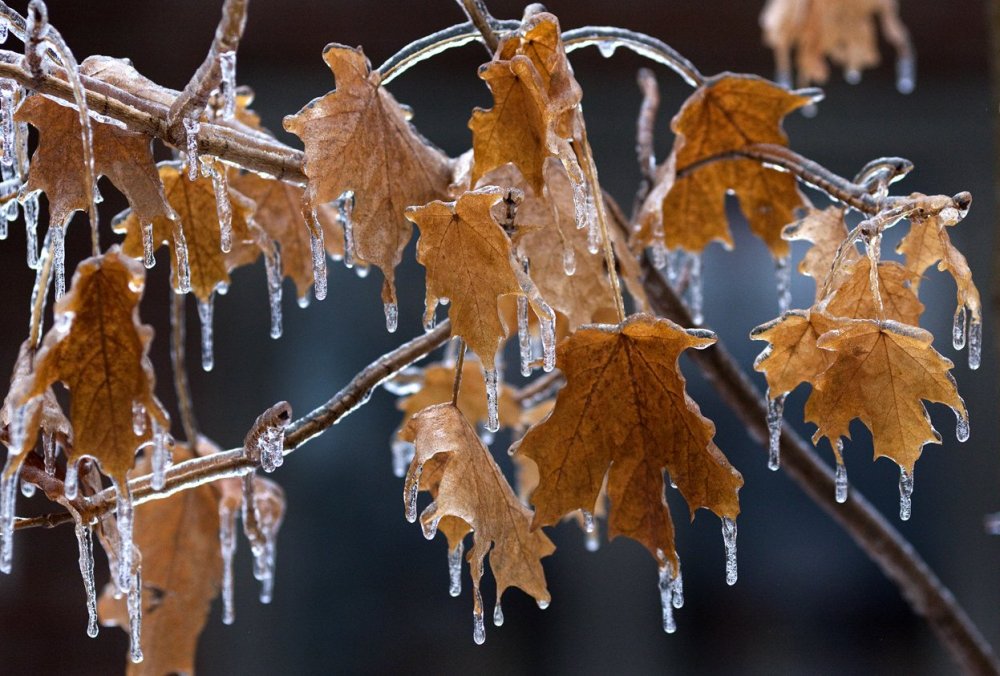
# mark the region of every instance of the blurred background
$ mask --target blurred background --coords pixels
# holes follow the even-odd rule
[[[462,596],[450,598],[444,538],[429,542],[402,516],[401,481],[392,475],[389,440],[399,420],[393,397],[380,389],[365,406],[291,457],[273,477],[288,491],[287,519],[279,537],[276,594],[271,605],[260,605],[245,539],[237,555],[236,624],[224,627],[217,600],[199,645],[198,668],[201,673],[698,673],[950,673],[958,670],[897,590],[840,529],[783,474],[766,470],[766,455],[689,363],[684,365],[691,393],[718,427],[717,443],[746,478],[739,524],[739,583],[726,586],[719,520],[706,512],[688,524],[685,505],[670,492],[687,597],[674,636],[662,633],[655,561],[638,544],[621,539],[588,553],[576,524],[563,524],[549,533],[560,549],[544,563],[553,602],[544,612],[516,588],[504,596],[505,626],[488,626],[485,646],[473,644],[470,582],[464,573]],[[921,288],[925,327],[935,333],[937,350],[957,363],[954,373],[970,410],[972,435],[967,444],[955,443],[953,414],[942,406],[929,407],[944,444],[927,447],[917,467],[912,521],[898,523],[898,468],[886,460],[873,464],[870,439],[860,425],[845,452],[852,490],[864,492],[913,544],[993,643],[1000,644],[1000,540],[984,533],[983,516],[1000,509],[995,322],[988,302],[995,214],[986,7],[973,1],[903,0],[902,15],[918,52],[916,92],[903,97],[893,87],[893,55],[883,43],[884,64],[853,87],[835,74],[813,120],[794,113],[786,122],[792,148],[847,177],[875,156],[902,155],[917,167],[895,192],[973,193],[973,210],[951,236],[968,257],[986,305],[984,365],[973,373],[949,343],[955,286],[936,270]],[[270,340],[264,264],[238,270],[229,294],[216,300],[216,366],[208,375],[198,370],[197,317],[189,302],[189,350],[196,410],[204,432],[224,447],[237,446],[259,412],[285,398],[299,416],[324,401],[375,357],[422,331],[423,268],[414,262],[412,241],[399,276],[400,330],[386,334],[377,272],[364,279],[331,262],[329,298],[299,310],[285,282],[285,337]],[[300,141],[281,130],[281,119],[333,87],[320,52],[329,41],[363,46],[375,66],[417,37],[464,20],[455,2],[254,0],[239,57],[237,79],[257,91],[256,108],[267,127],[296,148]],[[103,628],[97,640],[87,639],[84,599],[72,529],[28,531],[17,536],[13,574],[0,581],[0,672],[106,674],[123,672],[127,642],[120,628]],[[140,73],[180,90],[203,58],[218,21],[220,3],[191,0],[135,3],[59,0],[48,13],[80,60],[92,53],[131,58]],[[728,70],[772,76],[773,57],[761,43],[758,15],[763,2],[549,0],[564,27],[611,24],[642,31],[669,42],[707,74]],[[594,48],[572,54],[602,183],[623,205],[630,205],[639,176],[634,157],[635,116],[640,102],[635,71],[647,63],[623,49],[606,61]],[[747,369],[763,345],[747,340],[749,329],[777,315],[773,262],[734,210],[735,251],[713,245],[704,256],[706,321]],[[470,146],[467,119],[473,106],[490,106],[490,95],[475,70],[486,58],[481,46],[471,45],[419,65],[388,88],[412,109],[420,131],[454,157]],[[11,366],[26,332],[32,272],[24,265],[24,227],[14,226],[0,250],[5,329],[0,334],[0,370]],[[143,302],[142,317],[158,331],[152,349],[161,399],[175,411],[167,348],[168,268],[161,250]],[[670,151],[669,120],[691,90],[669,70],[656,68],[664,97],[656,134],[659,159]],[[113,239],[106,226],[125,201],[103,180],[104,243]],[[81,221],[70,228],[68,261],[87,256],[87,229]],[[807,435],[813,431],[801,423],[805,391],[790,396],[785,417]],[[811,279],[795,276],[793,307],[808,307],[814,291]],[[519,18],[524,6],[509,0],[489,1],[498,18]],[[39,514],[49,507],[41,493],[30,500],[19,497],[18,514]],[[506,470],[508,437],[500,435],[492,451]],[[108,580],[106,560],[97,551],[98,586]],[[483,597],[494,593],[488,575]]]

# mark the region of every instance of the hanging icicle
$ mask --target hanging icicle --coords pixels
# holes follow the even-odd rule
[[[188,180],[193,182],[197,179],[198,175],[199,156],[198,155],[198,135],[200,131],[200,121],[190,118],[184,118],[183,123],[186,134],[186,160],[188,172]]]
[[[197,304],[198,306],[198,312],[201,324],[201,361],[203,370],[207,372],[211,371],[214,367],[213,326],[213,319],[214,293],[205,301],[199,300]]]
[[[79,558],[79,565],[86,595],[86,604],[88,615],[87,635],[93,639],[98,634],[96,586],[94,573],[93,540],[91,528],[87,525],[76,514],[75,525],[75,531],[78,542]]]

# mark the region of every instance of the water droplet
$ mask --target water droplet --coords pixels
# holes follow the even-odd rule
[[[495,627],[501,627],[504,622],[504,615],[502,609],[501,601],[497,601],[494,609],[493,620]]]

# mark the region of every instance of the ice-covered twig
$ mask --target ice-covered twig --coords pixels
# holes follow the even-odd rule
[[[655,121],[660,102],[660,93],[655,75],[651,69],[643,68],[638,71],[637,81],[643,96],[637,120],[636,147],[637,158],[641,177],[634,201],[631,221],[635,221],[642,205],[656,180],[656,164],[654,148],[654,133]]]

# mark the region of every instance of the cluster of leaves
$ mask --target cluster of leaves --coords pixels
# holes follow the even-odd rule
[[[418,391],[399,403],[405,414],[396,438],[406,517],[415,522],[420,491],[433,499],[419,516],[426,536],[443,530],[453,557],[471,532],[474,544],[466,556],[473,584],[477,642],[483,640],[481,584],[487,558],[496,582],[495,620],[502,623],[501,595],[515,585],[544,605],[550,600],[541,561],[555,550],[542,528],[576,515],[589,530],[595,516],[606,517],[608,536],[626,535],[647,547],[668,582],[681,577],[672,518],[664,495],[668,484],[678,488],[692,514],[703,507],[720,517],[731,550],[743,479],[714,442],[715,428],[687,393],[678,362],[684,350],[710,348],[715,334],[652,315],[640,279],[645,249],[699,253],[714,240],[733,246],[724,201],[733,192],[751,229],[779,260],[788,257],[790,239],[812,242],[799,269],[818,283],[815,304],[754,329],[753,337],[772,344],[757,362],[775,400],[805,381],[813,387],[805,415],[840,454],[850,421],[859,417],[873,432],[876,456],[887,455],[909,474],[924,444],[941,440],[928,421],[923,401],[943,402],[958,411],[960,439],[968,435],[967,413],[949,372],[952,364],[931,347],[931,334],[916,327],[924,307],[916,296],[923,273],[935,263],[956,278],[961,325],[955,343],[979,341],[980,300],[964,257],[951,245],[947,229],[962,219],[969,202],[963,196],[890,198],[882,174],[861,185],[874,206],[872,217],[850,232],[842,209],[813,210],[799,190],[796,177],[747,154],[758,145],[787,146],[781,119],[818,99],[816,91],[794,91],[754,76],[728,74],[703,79],[671,123],[676,141],[631,224],[601,192],[581,109],[582,92],[573,75],[557,18],[532,5],[517,30],[506,34],[479,73],[493,95],[493,107],[472,111],[472,150],[452,160],[421,136],[360,49],[331,44],[322,52],[337,87],[283,121],[304,143],[306,187],[242,171],[214,157],[197,157],[197,137],[181,161],[154,164],[151,136],[93,118],[93,168],[123,192],[131,209],[113,225],[124,241],[81,263],[39,348],[26,341],[4,409],[10,452],[5,477],[14,477],[42,434],[47,449],[58,438],[68,462],[63,503],[73,508],[70,466],[90,458],[124,495],[129,477],[164,471],[156,454],[170,419],[153,394],[153,370],[146,355],[153,332],[139,320],[138,305],[155,249],[168,245],[173,287],[207,306],[235,269],[264,257],[306,297],[312,284],[321,297],[324,255],[380,269],[388,327],[396,326],[395,270],[417,225],[417,260],[427,269],[425,328],[433,328],[438,304],[445,304],[459,353],[422,371]],[[138,508],[136,542],[142,554],[145,672],[191,671],[196,637],[231,562],[231,547],[217,548],[217,532],[230,533],[239,510],[256,558],[265,562],[283,511],[280,489],[262,479],[224,479]],[[14,117],[40,130],[23,194],[46,192],[52,227],[61,228],[92,203],[78,111],[38,94],[24,97]],[[498,353],[517,332],[524,374],[557,368],[566,382],[556,396],[527,397],[500,382]],[[142,77],[125,61],[91,56],[80,72],[134,96],[169,106],[178,95]],[[277,431],[290,416],[283,410],[260,419],[244,443],[250,458],[271,470],[281,461]],[[520,435],[511,450],[520,469],[518,491],[508,483],[476,429],[504,425]],[[269,140],[243,95],[230,118],[210,106],[199,118]],[[900,247],[904,263],[880,260],[882,230],[906,217],[912,226]],[[135,625],[134,613],[108,589],[100,607],[105,622]],[[102,543],[120,568],[115,517],[94,518]],[[185,444],[169,441],[175,461],[215,452],[209,441],[191,438]],[[51,389],[59,381],[70,391],[70,415],[64,417]],[[869,64],[859,56],[833,51],[851,69]],[[635,313],[627,316],[618,277],[624,279]],[[820,79],[819,71],[799,65],[807,80]],[[833,48],[808,46],[810,59]],[[772,16],[793,4],[774,2]],[[183,548],[170,545],[181,531]]]

